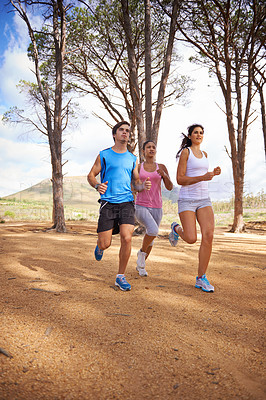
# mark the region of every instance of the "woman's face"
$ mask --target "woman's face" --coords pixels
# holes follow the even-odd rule
[[[190,138],[192,143],[195,144],[200,144],[203,140],[204,131],[200,126],[196,126],[198,127],[195,127],[191,134],[192,135],[189,135]]]
[[[144,155],[145,159],[147,157],[154,157],[156,154],[156,146],[153,142],[149,142],[145,145],[144,151]]]

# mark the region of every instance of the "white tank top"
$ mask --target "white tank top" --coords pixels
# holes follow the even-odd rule
[[[198,200],[205,199],[209,198],[208,187],[208,181],[202,181],[194,184],[181,186],[179,194],[179,199],[189,199]],[[187,161],[186,176],[191,177],[200,176],[205,174],[208,172],[209,164],[208,159],[202,151],[202,158],[198,158],[193,154],[192,150],[188,148],[189,156]]]

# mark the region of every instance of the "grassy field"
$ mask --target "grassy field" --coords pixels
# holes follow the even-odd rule
[[[52,187],[50,179],[46,179],[38,184],[22,191],[0,199],[0,222],[14,220],[35,221],[39,220],[44,221],[52,221]],[[99,205],[97,201],[99,198],[99,194],[89,186],[85,176],[78,176],[74,177],[64,177],[64,194],[65,220],[82,220],[97,221]],[[244,197],[244,222],[266,221],[266,194],[262,191],[255,196],[247,193]],[[213,206],[215,215],[216,226],[227,226],[233,223],[233,198],[229,201],[213,202]],[[178,213],[178,205],[170,200],[164,198],[163,207],[164,214],[162,223],[167,224],[177,219]]]
[[[5,199],[0,199],[0,222],[8,221],[12,220],[16,221],[20,220],[27,221],[35,221],[39,220],[44,221],[52,221],[52,202],[33,201]],[[72,204],[65,203],[65,220],[83,220],[96,221],[98,217],[98,210],[99,206],[97,201],[92,205],[87,205],[82,203]],[[255,221],[266,221],[266,207],[254,208],[246,207],[244,210],[244,222]],[[227,226],[233,223],[233,209],[217,211],[216,203],[214,203],[215,221],[217,226]],[[167,224],[177,219],[178,211],[177,203],[172,203],[168,201],[164,201],[163,205],[164,213],[162,223]]]

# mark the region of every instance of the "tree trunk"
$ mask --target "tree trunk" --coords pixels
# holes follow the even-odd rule
[[[261,112],[262,127],[264,139],[264,144],[265,158],[266,156],[266,120],[265,107],[265,103],[263,89],[263,83],[261,79],[261,85],[254,76],[253,81],[259,93],[260,98]]]
[[[145,0],[145,112],[146,140],[152,140],[152,92],[151,71],[151,17],[150,0]]]
[[[53,198],[54,208],[53,206],[54,214],[54,223],[53,228],[58,232],[66,232],[65,219],[64,214],[63,193],[63,178],[62,171],[56,171],[57,167],[53,162],[53,175],[52,182],[53,194]],[[57,164],[59,163],[54,163]]]
[[[65,12],[63,7],[62,0],[58,0],[54,5],[54,11],[53,15],[54,29],[55,57],[56,59],[56,77],[55,98],[54,121],[54,129],[50,133],[52,136],[52,141],[54,147],[51,151],[52,167],[53,196],[54,206],[54,228],[59,232],[66,232],[64,212],[63,191],[62,157],[62,97],[63,75],[63,67],[65,52],[65,41],[66,29]]]
[[[245,225],[243,217],[243,199],[244,177],[244,172],[242,171],[236,171],[239,170],[238,165],[234,164],[233,166],[233,170],[234,174],[238,177],[234,181],[235,196],[234,203],[234,219],[232,227],[230,231],[232,232],[239,233],[245,231]]]
[[[171,60],[174,42],[177,23],[177,15],[179,3],[179,0],[174,0],[173,2],[171,18],[170,28],[167,47],[165,56],[164,67],[162,75],[159,89],[157,102],[152,130],[152,140],[157,144],[159,130],[164,101],[165,92],[170,70]]]
[[[133,103],[133,107],[135,111],[138,136],[139,155],[141,156],[142,152],[142,146],[144,142],[146,137],[144,129],[144,124],[142,108],[142,100],[140,94],[138,79],[137,70],[137,66],[133,43],[132,38],[132,31],[127,0],[121,0],[122,9],[123,13],[123,23],[126,36],[127,48],[129,64],[129,73],[130,87],[131,95]]]

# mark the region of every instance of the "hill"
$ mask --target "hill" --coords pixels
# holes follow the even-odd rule
[[[64,204],[71,206],[96,206],[100,195],[88,184],[86,176],[73,176],[71,177],[64,177]],[[52,183],[50,179],[45,179],[37,184],[16,193],[3,197],[3,199],[22,201],[36,201],[52,203]],[[174,203],[177,201],[179,188],[175,187],[171,192],[162,187],[162,192],[163,200],[170,200]]]
[[[72,177],[64,177],[64,203],[67,205],[79,206],[84,205],[96,205],[99,198],[99,194],[88,184],[86,176],[74,176]],[[19,192],[3,197],[3,199],[13,200],[20,201],[38,201],[48,203],[52,203],[52,183],[50,179],[45,179],[37,184]]]

